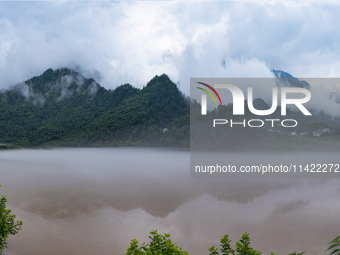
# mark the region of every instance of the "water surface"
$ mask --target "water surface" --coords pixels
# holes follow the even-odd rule
[[[9,247],[4,254],[33,255],[95,254],[100,255],[109,254],[113,255],[124,254],[129,245],[129,241],[135,238],[141,241],[147,241],[149,232],[154,229],[171,234],[173,241],[191,254],[209,254],[208,248],[219,243],[220,236],[228,233],[234,242],[246,231],[250,234],[252,246],[266,254],[273,252],[278,255],[296,251],[306,251],[306,254],[323,254],[328,242],[340,233],[340,179],[265,179],[261,178],[235,179],[204,179],[190,178],[189,163],[189,152],[171,150],[155,149],[112,148],[110,149],[69,149],[4,151],[0,153],[0,192],[8,197],[8,206],[24,224],[22,231],[18,235],[9,237]]]

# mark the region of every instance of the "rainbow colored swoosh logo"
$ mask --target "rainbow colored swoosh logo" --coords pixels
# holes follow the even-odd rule
[[[216,90],[211,86],[207,84],[200,82],[196,82],[198,83],[205,86],[211,90],[218,98],[221,105],[221,106],[223,105],[220,97]],[[206,92],[213,100],[216,106],[217,106],[216,100],[215,99],[211,92],[209,90],[199,87],[197,87],[197,88]]]

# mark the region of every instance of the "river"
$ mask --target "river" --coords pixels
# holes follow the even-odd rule
[[[0,151],[0,192],[8,198],[8,206],[24,224],[20,233],[9,237],[9,246],[4,254],[11,255],[76,255],[80,254],[113,255],[124,254],[129,245],[129,241],[135,238],[142,242],[148,240],[148,233],[155,228],[161,233],[169,233],[174,242],[192,255],[209,254],[208,248],[213,245],[217,246],[222,235],[229,234],[234,244],[246,230],[250,234],[251,245],[265,254],[287,255],[289,252],[302,251],[312,255],[324,254],[328,242],[340,234],[340,179],[294,179],[280,178],[272,179],[260,178],[234,179],[220,178],[190,178],[190,156],[188,151],[163,149],[113,148],[85,148],[79,149],[24,150]]]

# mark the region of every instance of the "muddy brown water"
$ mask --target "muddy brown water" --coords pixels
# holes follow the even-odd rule
[[[4,254],[11,255],[76,255],[80,254],[113,255],[124,254],[129,245],[130,240],[136,238],[142,242],[148,240],[148,234],[152,229],[171,234],[171,238],[174,242],[192,255],[209,254],[208,248],[213,245],[217,246],[222,235],[229,234],[234,243],[246,230],[250,235],[252,246],[266,254],[273,252],[278,255],[296,251],[303,251],[312,255],[324,254],[328,242],[340,233],[340,179],[269,179],[263,178],[251,179],[204,179],[190,178],[189,167],[189,152],[172,150],[155,149],[114,148],[103,149],[90,149],[17,150],[0,152],[0,193],[7,196],[8,206],[24,223],[22,231],[18,235],[9,237],[9,247]]]

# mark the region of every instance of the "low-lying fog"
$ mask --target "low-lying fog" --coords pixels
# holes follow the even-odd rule
[[[154,229],[171,234],[171,238],[174,242],[192,255],[209,254],[208,248],[213,245],[217,246],[221,235],[229,234],[234,244],[245,231],[249,232],[252,246],[266,254],[286,255],[290,252],[303,251],[312,255],[323,254],[328,242],[340,234],[340,179],[266,179],[262,178],[232,179],[223,178],[219,179],[190,178],[189,163],[189,152],[157,149],[109,148],[105,149],[14,150],[0,152],[0,193],[8,197],[8,206],[24,223],[22,231],[17,235],[9,237],[9,247],[4,254],[37,255],[82,255],[86,254],[107,255],[125,254],[130,240],[135,238],[142,242],[147,241],[149,232]]]

